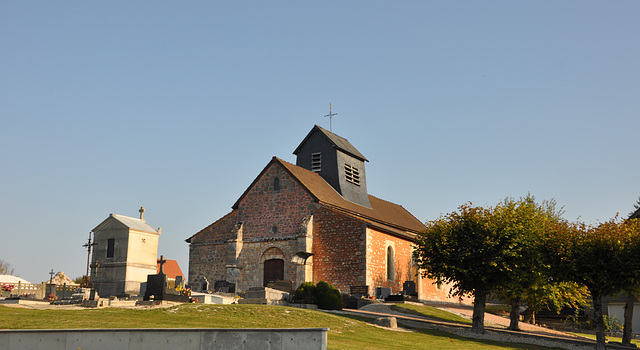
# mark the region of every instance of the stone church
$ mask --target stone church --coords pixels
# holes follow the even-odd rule
[[[231,208],[230,212],[186,240],[189,244],[189,280],[193,290],[212,289],[215,282],[234,283],[237,293],[256,286],[266,286],[269,281],[285,281],[294,289],[306,281],[325,281],[348,294],[351,286],[367,286],[371,295],[377,287],[390,288],[392,293],[399,293],[406,281],[414,281],[420,299],[448,300],[448,289],[421,277],[411,255],[417,233],[425,228],[424,224],[401,206],[368,194],[365,165],[368,160],[346,139],[316,125],[293,152],[298,157],[295,165],[274,156]]]

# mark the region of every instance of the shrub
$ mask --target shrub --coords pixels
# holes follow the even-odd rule
[[[319,281],[316,287],[316,293],[318,308],[328,310],[341,310],[343,305],[342,295],[338,289],[324,281]]]
[[[312,282],[304,282],[298,287],[294,293],[293,300],[294,302],[298,303],[313,304],[317,304],[316,293],[316,285]]]
[[[316,286],[313,282],[304,282],[294,291],[293,302],[302,303],[317,304],[318,308],[328,310],[341,310],[343,306],[343,300],[342,295],[338,289],[324,281],[320,281]]]

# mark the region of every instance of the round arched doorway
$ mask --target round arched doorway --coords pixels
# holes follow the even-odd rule
[[[271,247],[264,252],[262,257],[263,279],[263,286],[267,286],[269,282],[284,280],[284,255],[281,249],[275,247]]]

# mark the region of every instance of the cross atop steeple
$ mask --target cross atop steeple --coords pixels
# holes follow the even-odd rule
[[[325,117],[329,117],[330,119],[330,130],[332,133],[332,117],[337,115],[337,113],[332,113],[332,105],[330,102],[330,112],[329,114],[324,116]]]

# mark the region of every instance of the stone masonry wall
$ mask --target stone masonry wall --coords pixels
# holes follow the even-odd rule
[[[284,280],[288,280],[292,282],[292,287],[294,290],[304,281],[297,281],[296,277],[298,265],[291,261],[293,256],[297,251],[297,240],[282,240],[280,241],[256,242],[243,244],[243,249],[241,253],[242,268],[240,273],[242,277],[242,285],[240,289],[247,290],[252,287],[263,286],[264,268],[264,261],[271,259],[280,259],[284,260]]]
[[[225,243],[232,238],[232,231],[236,223],[240,221],[237,211],[232,211],[212,224],[202,230],[197,234],[190,238],[190,240],[192,245],[215,244]]]
[[[209,288],[213,288],[213,283],[218,280],[225,280],[226,274],[226,261],[228,248],[226,244],[196,245],[191,244],[189,251],[189,281],[193,289],[199,291],[203,281],[203,276],[209,283]]]
[[[229,240],[234,239],[234,226],[242,221],[242,235],[241,248],[233,274],[238,274],[236,291],[242,291],[254,286],[262,286],[264,273],[264,260],[271,258],[282,258],[284,262],[284,279],[291,280],[294,289],[303,281],[296,281],[297,269],[302,268],[290,261],[298,251],[298,238],[300,234],[301,226],[314,210],[313,199],[305,189],[279,164],[273,163],[243,196],[234,211],[203,230],[198,234],[191,238],[189,263],[189,281],[197,286],[205,276],[211,285],[217,280],[229,280],[228,268]],[[275,248],[281,251],[280,256],[273,256],[271,248]]]
[[[279,163],[273,163],[252,186],[238,204],[240,220],[244,222],[243,229],[243,246],[240,254],[242,282],[242,289],[245,290],[251,287],[263,285],[264,267],[264,260],[282,258],[284,261],[284,279],[291,281],[294,289],[303,282],[297,280],[297,270],[303,267],[292,262],[292,258],[298,251],[298,237],[301,233],[301,226],[312,213],[315,207],[313,198]],[[273,253],[280,250],[279,254]]]
[[[244,241],[262,241],[272,239],[278,239],[294,237],[298,234],[300,225],[304,217],[309,215],[310,209],[313,199],[309,193],[295,180],[289,174],[280,164],[273,163],[254,184],[240,201],[238,207],[239,215],[244,224]],[[279,189],[274,187],[276,177],[279,183]]]
[[[209,288],[212,288],[215,281],[225,279],[228,250],[227,241],[232,238],[232,232],[235,225],[238,221],[237,211],[233,211],[204,229],[200,232],[191,238],[191,242],[189,246],[189,281],[194,289],[199,291],[205,277],[209,284]]]
[[[313,235],[314,240],[313,249],[313,282],[326,281],[345,293],[349,292],[349,286],[365,285],[366,279],[366,266],[365,249],[366,225],[361,221],[329,208],[321,207],[316,212],[314,219]]]

